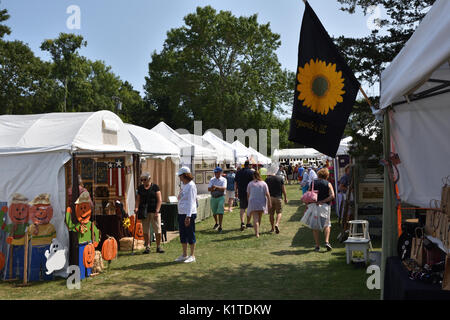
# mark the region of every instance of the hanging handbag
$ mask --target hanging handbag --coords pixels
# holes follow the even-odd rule
[[[443,185],[441,195],[441,209],[443,213],[450,217],[450,175],[445,178],[442,179],[443,183]]]
[[[319,192],[314,190],[314,179],[312,183],[311,191],[308,191],[302,196],[301,201],[305,203],[306,204],[313,203],[317,202],[318,193]]]
[[[425,249],[425,254],[426,258],[425,261],[429,266],[433,266],[433,265],[438,263],[444,260],[443,255],[444,254],[442,250],[435,244],[434,245],[431,249]]]
[[[424,258],[423,239],[424,237],[423,232],[423,228],[416,228],[415,231],[415,236],[412,240],[411,255],[411,259],[415,260],[419,266],[423,266],[424,262]],[[418,230],[421,230],[421,236],[418,235]]]
[[[448,255],[446,256],[445,265],[445,269],[443,277],[442,285],[442,289],[445,290],[450,290],[450,255]]]
[[[439,230],[439,238],[442,242],[442,243],[444,246],[447,242],[447,234],[449,221],[448,223],[448,217],[445,213],[441,213],[441,216]]]
[[[440,202],[439,200],[434,199],[430,201],[430,209],[426,211],[425,233],[435,238],[439,237],[440,215],[441,215]]]

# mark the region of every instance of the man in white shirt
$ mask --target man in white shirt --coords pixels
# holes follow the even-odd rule
[[[215,220],[215,224],[213,228],[218,230],[220,234],[222,231],[222,224],[224,212],[225,194],[227,186],[227,179],[222,176],[222,168],[216,167],[214,171],[215,176],[209,181],[208,189],[211,193],[211,209]]]

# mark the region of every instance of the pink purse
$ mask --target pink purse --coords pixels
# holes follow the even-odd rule
[[[317,202],[318,193],[319,192],[314,190],[314,179],[312,183],[311,191],[308,191],[302,196],[301,201],[305,203],[306,204],[313,203]]]

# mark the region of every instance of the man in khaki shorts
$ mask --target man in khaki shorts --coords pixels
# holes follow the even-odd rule
[[[144,254],[150,253],[150,245],[151,241],[150,232],[150,223],[155,234],[157,250],[155,251],[159,253],[164,253],[160,246],[161,240],[161,217],[160,210],[162,202],[162,198],[160,189],[158,185],[154,183],[151,183],[151,177],[149,173],[142,174],[140,179],[142,184],[138,187],[135,208],[135,213],[138,213],[141,206],[141,211],[146,211],[146,216],[142,219],[142,223],[144,236],[145,248]]]
[[[271,232],[276,232],[277,234],[280,232],[279,225],[281,221],[282,213],[282,195],[284,195],[284,201],[286,205],[288,203],[283,176],[276,175],[277,169],[274,167],[270,167],[267,172],[267,177],[265,181],[268,186],[272,205],[269,209],[269,216],[270,222],[272,227]],[[276,222],[274,217],[275,211],[277,213]]]

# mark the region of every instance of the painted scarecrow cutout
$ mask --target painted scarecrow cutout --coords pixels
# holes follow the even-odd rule
[[[5,241],[10,245],[8,257],[6,262],[4,279],[23,278],[24,266],[24,256],[25,252],[24,248],[26,227],[27,228],[29,224],[27,223],[29,214],[29,208],[28,199],[21,194],[15,193],[12,197],[11,204],[8,211],[9,217],[12,223],[6,225],[6,223],[2,224],[2,229],[10,234]]]
[[[45,193],[39,195],[30,203],[29,214],[31,220],[33,224],[28,228],[28,234],[31,241],[31,257],[28,275],[28,281],[50,280],[54,277],[46,274],[46,261],[45,252],[49,249],[52,242],[52,239],[56,237],[56,231],[54,226],[50,222],[53,216],[53,209],[50,202],[50,195]]]
[[[1,227],[2,225],[3,227],[8,211],[7,203],[5,202],[0,202],[0,275],[4,275],[3,274],[2,272],[5,265],[6,255],[4,254],[3,247],[2,243],[3,244],[5,240],[5,233]]]
[[[97,247],[99,238],[99,232],[94,223],[90,221],[92,211],[91,204],[91,200],[88,192],[84,191],[79,197],[75,203],[75,211],[77,222],[73,223],[71,216],[72,211],[70,207],[67,208],[65,220],[69,230],[77,232],[79,246],[78,265],[80,269],[80,278],[83,279],[90,276],[92,271],[91,254],[92,256],[92,262],[96,252],[91,252],[93,248]]]

